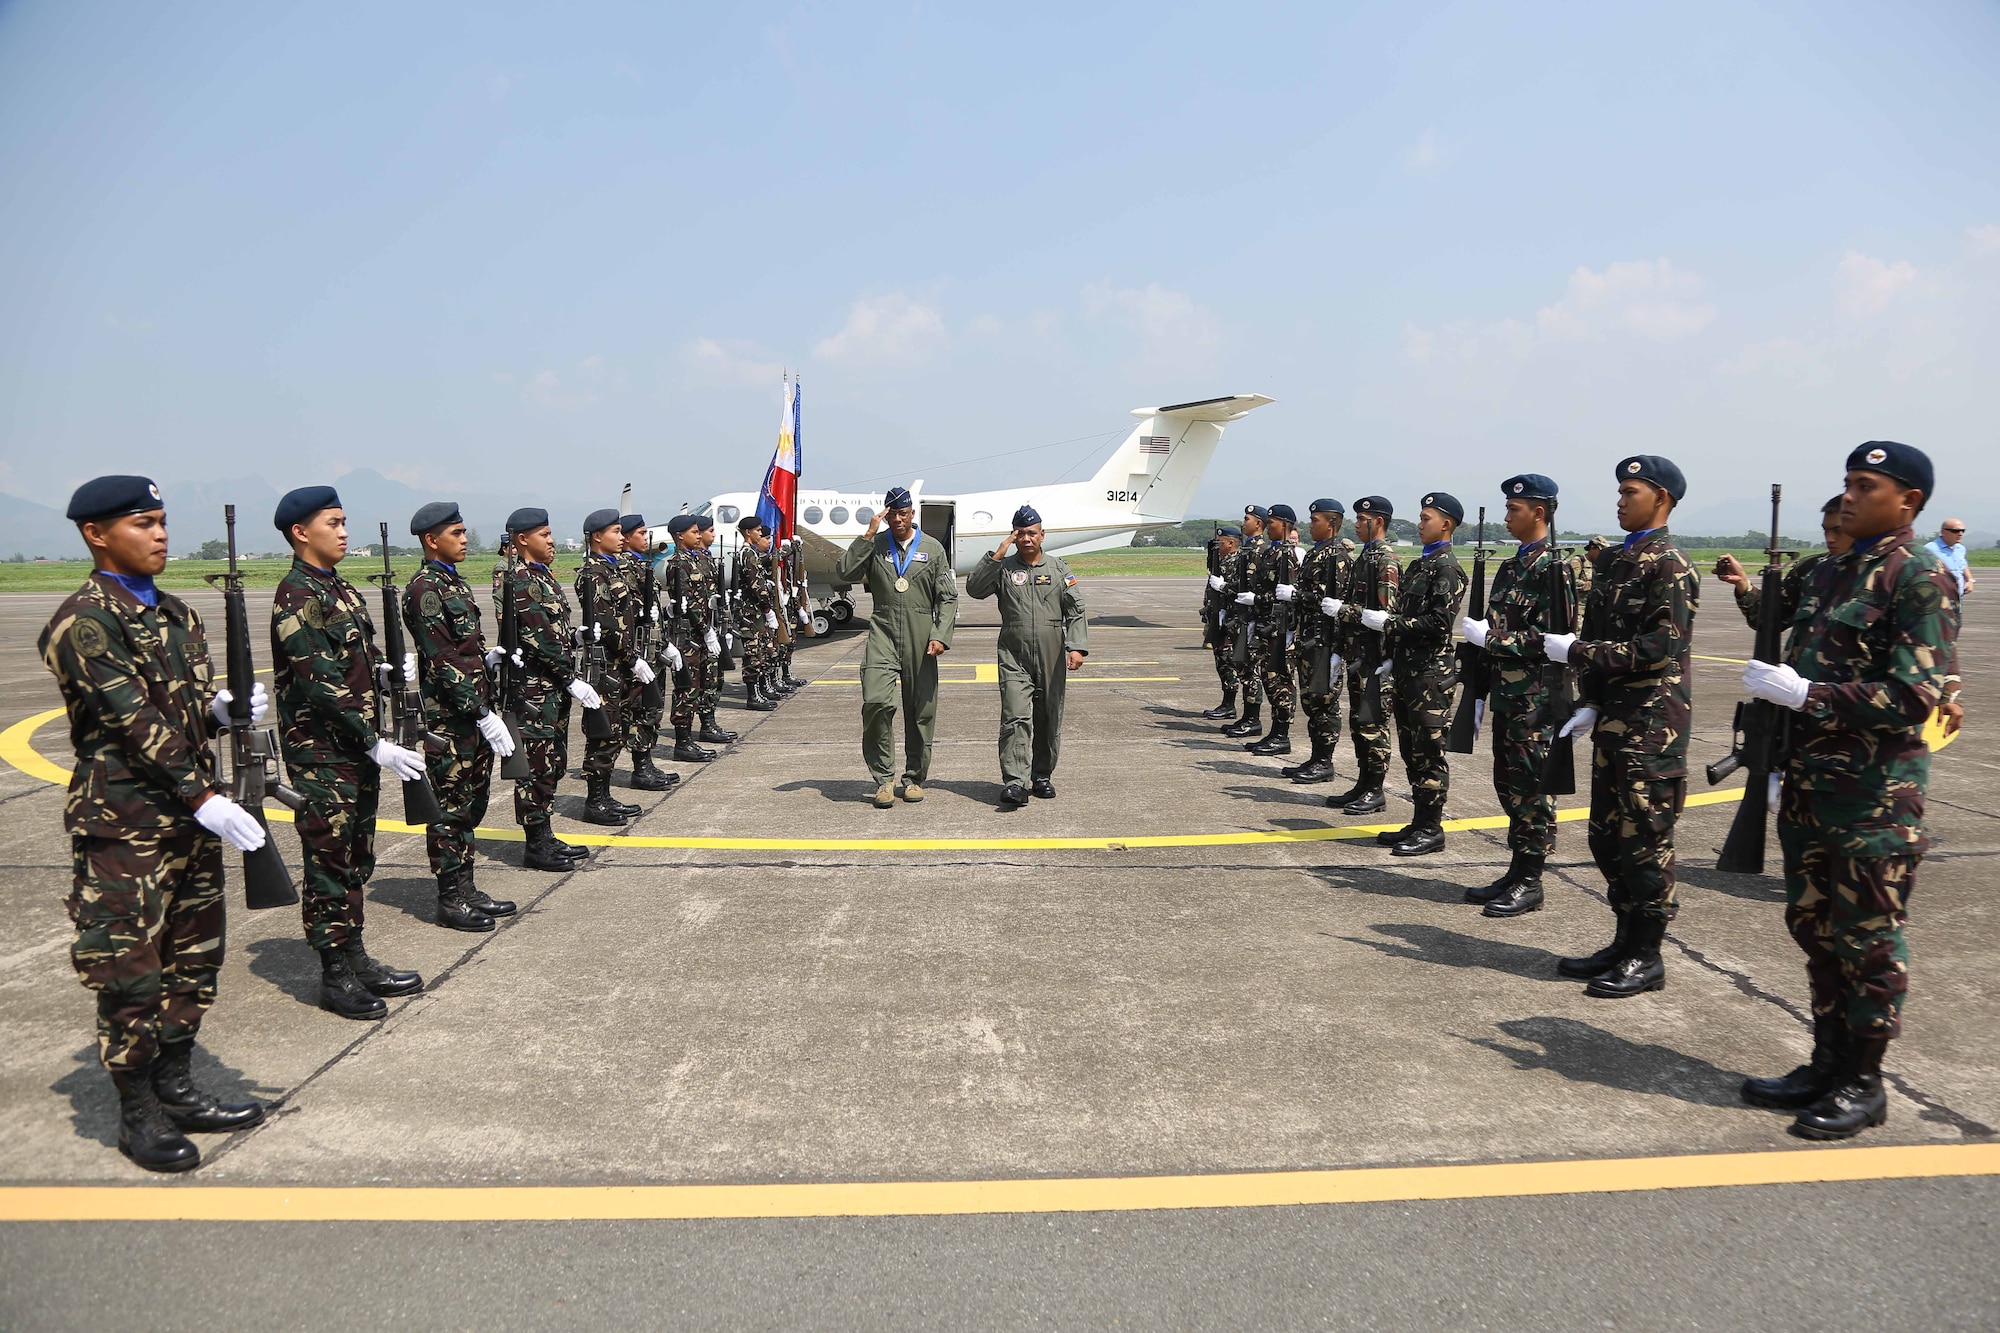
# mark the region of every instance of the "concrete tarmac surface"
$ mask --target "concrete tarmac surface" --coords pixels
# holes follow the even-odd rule
[[[1351,820],[1323,803],[1354,774],[1345,740],[1333,786],[1293,787],[1278,761],[1254,758],[1197,715],[1219,696],[1192,579],[1087,580],[1094,654],[1072,685],[1056,800],[1000,811],[992,604],[963,603],[926,801],[876,812],[858,748],[860,634],[808,643],[796,670],[817,682],[772,714],[743,713],[733,686],[721,718],[744,737],[665,796],[617,790],[647,812],[567,876],[522,871],[519,841],[481,841],[478,882],[523,910],[488,936],[440,930],[420,834],[384,833],[369,898],[370,951],[431,983],[376,1024],[347,1023],[315,1008],[317,968],[292,911],[244,912],[232,870],[229,956],[196,1069],[208,1087],[278,1103],[261,1129],[201,1139],[204,1167],[171,1183],[136,1170],[115,1151],[115,1096],[95,1060],[90,999],[69,968],[61,788],[0,763],[0,1185],[441,1188],[1033,1180],[1853,1150],[1792,1139],[1786,1116],[1741,1105],[1740,1079],[1790,1069],[1810,1049],[1803,964],[1784,928],[1775,836],[1763,878],[1713,869],[1735,804],[1692,805],[1680,823],[1681,897],[1663,993],[1609,1003],[1554,975],[1553,958],[1604,943],[1611,919],[1578,822],[1561,823],[1545,911],[1494,922],[1460,899],[1506,865],[1503,830],[1457,830],[1440,856],[1395,861],[1367,840],[1271,838],[1409,818],[1398,758],[1387,815]],[[986,1215],[527,1221],[506,1210],[455,1222],[0,1222],[0,1327],[203,1324],[764,1327],[1280,1327],[2000,1327],[1993,1178],[1946,1172],[1929,1178],[1276,1207]],[[1961,641],[1970,724],[1933,762],[1930,854],[1913,897],[1907,1034],[1890,1049],[1891,1119],[1855,1145],[1992,1146],[2000,1119],[2000,1005],[1988,976],[2000,932],[1991,868],[2000,838],[1993,618],[1975,596]],[[1750,632],[1712,579],[1696,624],[1696,769],[1725,751]],[[33,642],[60,597],[0,597],[0,730],[60,706]],[[1488,754],[1454,756],[1451,819],[1496,816]],[[70,764],[60,718],[34,730],[39,767]],[[557,801],[559,834],[607,833],[578,822],[583,786],[568,780]],[[331,1263],[360,1278],[357,1295],[328,1299],[320,1270]],[[151,1302],[132,1274],[148,1270],[176,1293]],[[218,638],[220,599],[190,593]],[[281,823],[276,838],[296,873],[297,838]],[[485,822],[514,828],[504,790]]]

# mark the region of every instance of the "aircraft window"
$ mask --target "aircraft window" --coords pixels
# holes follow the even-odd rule
[[[845,525],[849,519],[849,512],[844,506],[834,506],[830,513],[831,522],[836,525]]]
[[[709,514],[711,510],[711,502],[705,500],[691,512],[695,516],[705,516]]]
[[[824,518],[824,514],[821,508],[817,506],[808,506],[804,509],[802,517],[804,522],[811,525],[816,525],[822,522]]]
[[[716,521],[721,524],[732,524],[739,520],[740,512],[736,506],[721,505],[716,514]]]
[[[854,518],[857,524],[865,525],[871,521],[875,512],[869,506],[862,506],[855,511]]]
[[[993,517],[991,512],[983,511],[975,511],[972,516],[975,522],[984,523],[991,522]]]

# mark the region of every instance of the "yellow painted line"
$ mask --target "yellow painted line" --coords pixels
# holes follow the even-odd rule
[[[0,1188],[0,1222],[224,1221],[228,1222],[658,1220],[960,1215],[1211,1209],[1639,1192],[1676,1189],[2000,1175],[2000,1144],[1862,1147],[1572,1161],[1165,1176],[808,1184],[464,1187],[30,1186]]]
[[[1712,656],[1697,654],[1691,654],[1692,659],[1697,660],[1739,665],[1747,665],[1749,659],[1737,659],[1732,657]]]
[[[0,759],[24,774],[66,787],[71,780],[72,772],[44,758],[32,745],[33,736],[40,727],[66,715],[66,709],[57,708],[27,717],[0,733]]]
[[[974,679],[975,683],[997,683],[999,679],[998,663],[980,663],[974,665],[975,675]]]

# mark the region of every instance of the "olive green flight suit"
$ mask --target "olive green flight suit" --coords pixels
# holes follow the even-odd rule
[[[1003,621],[998,643],[998,672],[1001,697],[999,756],[1003,782],[1027,785],[1033,780],[1050,778],[1058,760],[1066,688],[1068,651],[1088,653],[1086,612],[1075,578],[1060,558],[1045,556],[1038,565],[1026,565],[1016,551],[1000,560],[989,552],[969,576],[965,592],[975,600],[997,596]]]
[[[938,659],[927,654],[928,641],[935,640],[950,648],[957,614],[957,591],[947,553],[939,542],[917,530],[913,537],[903,578],[907,588],[898,592],[890,533],[885,529],[872,538],[858,537],[836,563],[836,580],[865,584],[872,601],[869,636],[861,665],[863,752],[871,776],[879,786],[894,779],[894,721],[899,699],[904,715],[904,779],[922,784],[928,777],[938,690]]]

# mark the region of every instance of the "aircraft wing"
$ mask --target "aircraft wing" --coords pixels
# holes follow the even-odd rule
[[[1131,415],[1138,417],[1176,417],[1184,420],[1222,423],[1236,420],[1258,407],[1272,403],[1274,399],[1259,393],[1229,396],[1156,407],[1132,409]]]
[[[801,552],[808,577],[815,576],[830,583],[834,576],[835,565],[845,548],[801,526],[795,530],[802,543]]]

